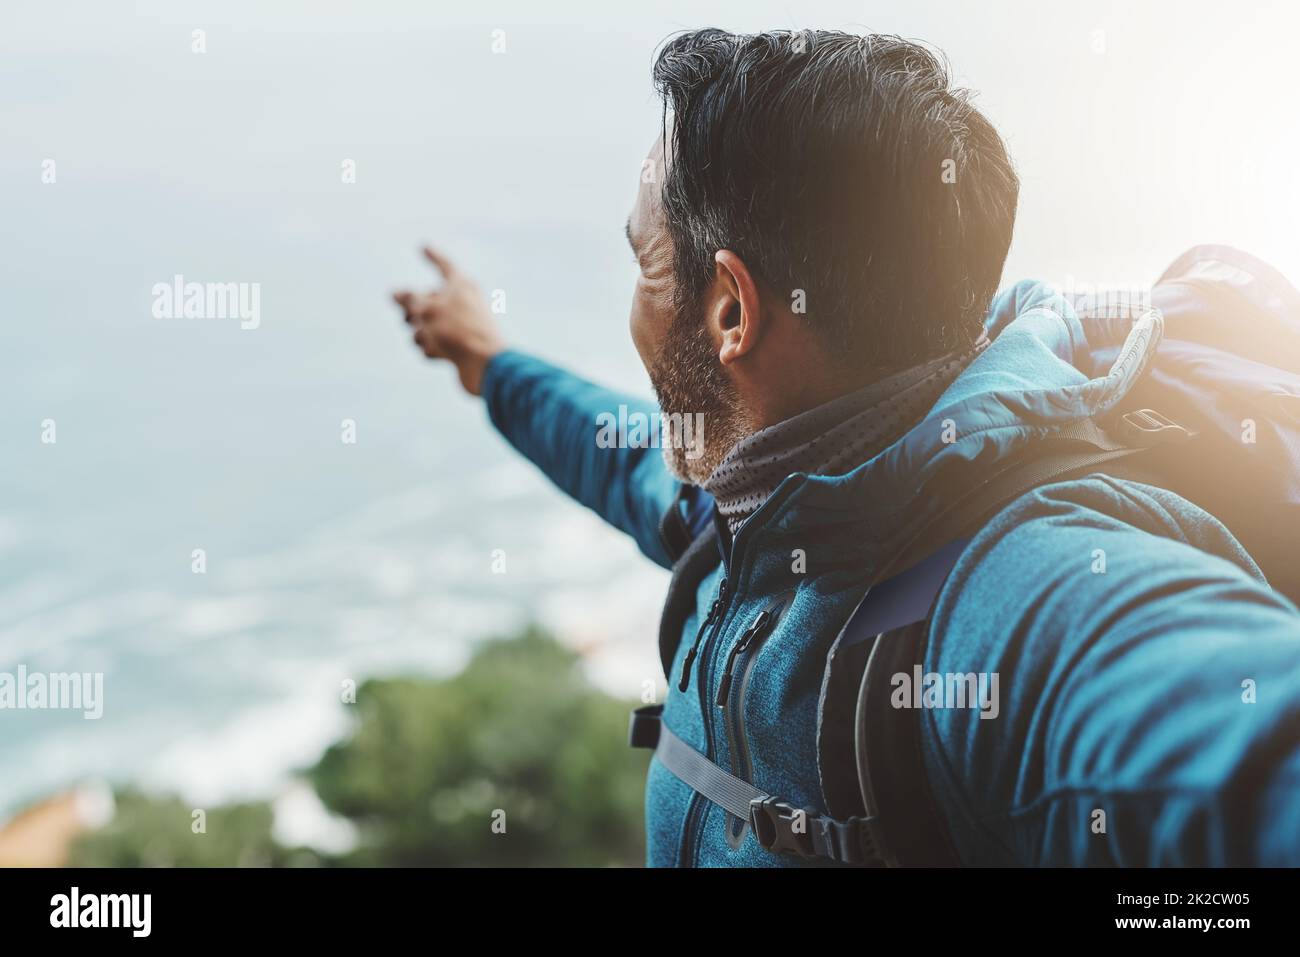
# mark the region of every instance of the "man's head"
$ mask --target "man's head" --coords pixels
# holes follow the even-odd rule
[[[668,453],[673,470],[689,481],[701,482],[738,438],[900,369],[975,342],[1009,248],[1019,184],[999,135],[961,90],[951,89],[944,64],[924,47],[897,38],[816,31],[736,35],[713,29],[678,35],[661,50],[654,68],[655,84],[665,103],[665,132],[648,156],[628,230],[641,270],[632,307],[631,332],[665,412],[705,413],[704,455],[689,460],[681,448]]]

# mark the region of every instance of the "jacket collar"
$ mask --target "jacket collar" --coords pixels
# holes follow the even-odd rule
[[[732,560],[743,560],[745,550],[803,548],[820,557],[820,563],[873,571],[963,490],[987,479],[1006,459],[1026,453],[1064,425],[1084,417],[1102,417],[1126,396],[1153,356],[1161,331],[1158,314],[1151,322],[1089,325],[1090,341],[1072,305],[1050,286],[1023,282],[997,297],[986,324],[992,343],[948,387],[922,420],[895,442],[841,476],[789,475],[735,536]],[[1092,375],[1094,351],[1128,336],[1116,359],[1102,375]]]

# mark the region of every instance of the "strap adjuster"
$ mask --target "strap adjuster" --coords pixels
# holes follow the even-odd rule
[[[818,856],[827,857],[842,863],[861,866],[884,867],[896,863],[886,856],[879,843],[876,818],[852,817],[842,821],[826,818],[817,818],[814,845],[818,851]]]
[[[1121,417],[1121,431],[1125,438],[1143,445],[1152,445],[1183,441],[1192,437],[1192,433],[1155,410],[1149,409],[1141,409],[1125,413]]]
[[[643,706],[632,711],[629,717],[629,745],[634,748],[657,749],[660,736],[663,704]]]

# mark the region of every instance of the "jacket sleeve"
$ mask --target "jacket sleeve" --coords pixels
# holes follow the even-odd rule
[[[661,518],[675,503],[681,484],[670,474],[662,458],[657,432],[641,431],[642,441],[629,429],[633,441],[610,442],[611,424],[640,413],[650,422],[656,405],[602,388],[539,359],[512,350],[494,356],[485,373],[481,389],[491,422],[516,450],[533,463],[567,495],[596,512],[608,523],[633,537],[646,557],[667,568],[673,563],[660,529]],[[645,439],[652,433],[656,440],[652,447]]]
[[[928,773],[965,859],[1059,866],[1297,866],[1300,857],[1300,616],[1293,605],[1266,585],[1254,564],[1220,522],[1169,491],[1099,476],[1037,489],[1014,503],[977,535],[956,566],[937,603],[925,668],[933,673],[997,673],[1001,700],[983,716],[969,710],[935,710],[921,713]]]

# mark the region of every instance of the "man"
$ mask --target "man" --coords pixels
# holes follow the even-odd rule
[[[627,229],[640,269],[631,307],[631,334],[665,413],[703,414],[703,435],[683,429],[662,453],[643,442],[598,441],[600,417],[624,405],[654,411],[505,346],[474,283],[437,252],[426,251],[445,279],[436,292],[396,294],[426,356],[450,360],[506,438],[568,493],[632,536],[651,560],[677,568],[662,642],[669,684],[647,787],[648,862],[657,865],[778,865],[874,860],[870,834],[854,832],[827,807],[837,764],[823,749],[845,721],[824,717],[828,655],[862,597],[953,503],[1015,457],[1034,454],[1071,423],[1101,415],[1133,388],[1154,349],[1153,318],[1137,324],[1109,373],[1097,376],[1073,305],[1044,287],[1018,285],[990,307],[1011,238],[1019,185],[1000,137],[925,48],[895,38],[818,32],[739,36],[708,29],[672,39],[653,71],[671,123],[651,151]],[[910,689],[906,669],[893,676],[894,708],[917,706],[917,771],[956,861],[967,863],[1196,864],[1300,862],[1300,618],[1221,523],[1174,492],[1097,471],[1042,483],[1015,497],[960,545],[929,617],[916,675],[970,676],[965,702]],[[760,832],[768,818],[742,814],[752,793],[781,797],[784,840]],[[1243,679],[1267,684],[1268,695],[1244,704]]]

